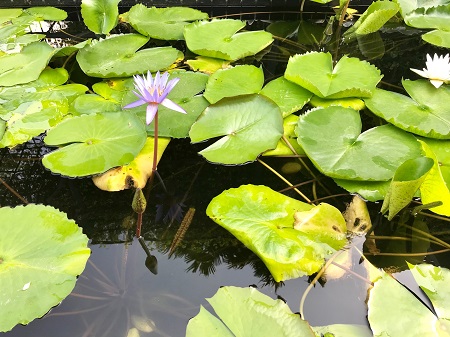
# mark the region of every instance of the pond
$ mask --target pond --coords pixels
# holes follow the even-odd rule
[[[449,46],[431,44],[423,35],[433,29],[444,35],[438,16],[450,16],[450,2],[437,1],[425,9],[440,15],[425,15],[420,5],[409,7],[405,1],[382,1],[373,8],[368,1],[362,8],[357,1],[355,7],[366,16],[318,5],[304,14],[283,12],[248,13],[238,18],[208,20],[207,13],[186,8],[168,8],[156,13],[144,6],[120,7],[121,18],[117,24],[116,5],[105,6],[105,19],[100,21],[97,10],[86,5],[66,19],[58,9],[40,8],[0,12],[0,119],[0,206],[23,213],[0,213],[0,228],[12,238],[0,245],[0,286],[14,280],[24,293],[39,280],[12,279],[8,272],[9,248],[23,241],[39,256],[47,239],[32,236],[32,223],[39,217],[16,205],[49,205],[54,223],[61,213],[74,220],[89,240],[90,255],[69,296],[42,317],[6,330],[6,336],[185,336],[204,335],[231,336],[298,335],[312,327],[340,325],[315,331],[318,337],[330,330],[336,336],[402,335],[389,329],[409,307],[420,314],[404,319],[414,332],[429,331],[436,317],[440,318],[438,332],[429,336],[446,336],[447,306],[419,288],[415,264],[448,268],[450,196],[447,186],[450,145],[450,116],[448,78],[433,84],[409,69],[425,69],[426,55],[447,55]],[[153,76],[170,72],[169,82],[179,78],[168,98],[152,115],[146,91]],[[376,297],[373,285],[391,282],[370,268],[370,264],[393,275],[414,292],[419,300],[387,295],[396,285]],[[266,307],[286,305],[309,323],[305,327],[297,314],[284,316],[259,311],[238,296],[252,296]],[[199,316],[200,306],[219,316],[233,332],[224,332],[215,322]],[[237,309],[207,299],[225,291]],[[256,289],[279,303],[257,297],[259,293],[240,295],[231,287]],[[9,292],[0,292],[0,317],[8,313]],[[235,331],[221,308],[242,320],[240,333]],[[30,304],[48,301],[36,293]],[[132,75],[145,76],[145,89],[140,84]],[[436,285],[444,301],[449,291]],[[258,331],[257,324],[270,326],[274,330]],[[136,228],[141,226],[141,242],[136,237]],[[56,289],[43,287],[57,298]],[[252,35],[246,41],[241,29]],[[228,47],[240,38],[244,43]],[[92,1],[100,8],[105,1]],[[137,156],[142,159],[127,166]]]

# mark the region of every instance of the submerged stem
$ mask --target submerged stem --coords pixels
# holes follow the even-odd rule
[[[299,190],[297,188],[293,187],[294,185],[281,175],[274,169],[266,163],[262,161],[262,160],[258,158],[257,161],[267,168],[287,184],[303,198],[310,204],[313,204],[310,199]]]

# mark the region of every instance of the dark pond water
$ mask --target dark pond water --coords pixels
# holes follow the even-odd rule
[[[207,217],[205,211],[211,199],[226,189],[246,184],[264,184],[277,191],[285,189],[285,184],[260,164],[256,163],[234,167],[219,166],[206,163],[197,153],[204,145],[192,145],[186,140],[173,141],[163,156],[158,168],[166,188],[158,181],[150,194],[149,203],[143,221],[143,236],[148,247],[157,260],[157,275],[145,267],[145,253],[137,241],[133,239],[135,217],[131,209],[132,191],[108,193],[98,190],[89,179],[68,179],[53,175],[42,167],[39,158],[49,150],[37,139],[11,150],[0,150],[0,177],[15,191],[29,202],[52,205],[65,212],[80,225],[91,240],[92,255],[72,294],[44,318],[36,320],[27,326],[16,326],[7,336],[59,337],[88,336],[126,337],[132,328],[138,328],[140,336],[184,336],[187,321],[198,313],[200,305],[210,308],[204,299],[212,296],[222,286],[254,286],[274,298],[278,296],[286,301],[294,312],[298,312],[300,300],[309,283],[307,277],[276,284],[263,263],[237,240]],[[329,280],[322,286],[317,284],[307,296],[305,304],[305,318],[314,326],[339,323],[366,324],[366,301],[367,283],[348,273],[337,280]],[[423,45],[417,32],[393,28],[383,31],[385,53],[383,57],[371,60],[385,74],[384,81],[397,86],[410,68],[422,68],[424,54],[434,49]],[[278,75],[283,71],[289,55],[304,50],[295,43],[279,42],[263,60],[267,78]],[[325,199],[343,211],[352,197],[337,187],[333,181],[321,178],[324,188],[318,187],[316,191],[318,199],[343,193],[347,195]],[[170,258],[168,251],[179,225],[179,209],[183,213],[190,208],[195,208],[195,215],[181,243]],[[429,249],[412,244],[397,245],[394,240],[380,240],[378,247],[384,253],[407,254]],[[413,221],[423,229],[432,233],[440,232],[441,239],[448,239],[444,223],[437,219],[419,217]],[[405,265],[405,255],[370,257],[374,264],[394,270],[402,270]],[[0,206],[14,206],[23,202],[4,185],[0,185]],[[411,238],[411,233],[385,220],[379,235],[391,235]],[[294,184],[310,180],[304,169],[284,176]],[[287,158],[282,160],[264,159],[282,173],[293,160]],[[361,57],[361,52],[356,44],[343,46],[340,52]],[[364,276],[365,272],[358,264],[360,257],[355,253],[353,270]],[[429,261],[445,266],[445,259],[442,255],[430,256]],[[313,199],[312,184],[302,187],[303,192]],[[371,215],[376,218],[380,205],[371,204]],[[424,260],[423,255],[409,258],[413,263]],[[265,27],[269,22],[253,22],[254,27]],[[365,114],[367,121],[374,117]],[[286,195],[295,196],[290,190]]]

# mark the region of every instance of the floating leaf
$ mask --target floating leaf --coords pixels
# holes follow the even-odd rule
[[[390,187],[382,205],[381,212],[382,213],[389,211],[388,220],[392,220],[394,216],[410,203],[417,190],[418,190],[434,163],[433,159],[425,157],[420,157],[412,159],[406,161],[398,167],[391,182]]]
[[[193,60],[186,60],[186,62],[192,70],[197,71],[203,72],[207,74],[211,74],[215,72],[220,69],[226,69],[231,67],[230,62],[225,60],[212,58],[208,57],[198,56]]]
[[[422,35],[422,39],[427,42],[437,46],[446,48],[450,48],[450,31],[434,30],[429,32]]]
[[[122,0],[81,0],[81,13],[84,22],[88,29],[97,34],[108,34],[116,25],[118,21],[118,3]]]
[[[346,108],[352,108],[355,110],[363,110],[365,107],[364,101],[358,98],[351,98],[331,99],[321,98],[317,96],[313,96],[310,101],[310,104],[315,107],[322,107],[324,108],[332,106],[340,106]]]
[[[148,137],[144,146],[140,152],[133,161],[126,165],[119,167],[113,168],[102,174],[93,177],[94,184],[100,189],[108,191],[118,191],[131,188],[136,188],[143,189],[152,173],[154,150],[154,138]],[[164,151],[170,142],[170,138],[166,138],[158,137],[157,161],[158,163]]]
[[[37,79],[50,60],[55,50],[45,42],[35,42],[23,47],[20,53],[8,54],[0,56],[0,86],[10,86],[30,82]]]
[[[311,52],[306,54],[296,55],[290,58],[284,75],[285,78],[305,88],[321,98],[369,97],[375,89],[377,84],[381,79],[380,71],[374,66],[357,58],[350,58],[344,55],[333,68],[332,54],[328,53]]]
[[[374,287],[370,290],[368,304],[368,319],[374,336],[410,336],[433,337],[441,337],[448,336],[448,329],[445,333],[445,325],[449,326],[445,319],[440,320],[417,298],[401,284],[388,274],[384,274],[374,283]],[[441,326],[444,325],[444,330]]]
[[[207,215],[220,225],[229,231],[253,252],[261,258],[277,282],[311,274],[318,271],[322,266],[325,258],[346,244],[345,234],[336,234],[332,227],[337,223],[340,230],[345,231],[345,222],[338,209],[332,214],[325,211],[331,217],[324,217],[325,221],[320,220],[324,214],[324,208],[314,208],[310,205],[285,196],[264,186],[245,185],[238,188],[226,190],[211,201],[207,209]],[[311,228],[305,231],[294,229],[294,213],[305,211],[306,216],[312,216],[314,223]],[[324,232],[329,234],[320,234],[320,226]],[[308,228],[308,221],[301,227]],[[320,240],[324,239],[327,243]]]
[[[262,68],[259,68],[252,65],[240,65],[227,69],[221,69],[216,71],[209,77],[204,94],[204,97],[212,104],[217,103],[221,98],[250,94],[257,94],[261,89],[264,82],[264,76]]]
[[[148,38],[138,34],[126,34],[113,36],[104,40],[94,41],[79,51],[76,57],[81,68],[87,75],[91,76],[104,78],[119,77],[125,77],[150,71],[153,72],[167,68],[174,63],[177,59],[182,57],[182,53],[176,49],[171,47],[157,47],[136,51],[148,42]]]
[[[45,20],[52,21],[62,21],[66,19],[68,15],[67,16],[67,12],[61,9],[53,7],[47,6],[41,6],[37,7],[31,7],[26,9],[25,12],[30,15],[34,16],[37,21],[41,21]]]
[[[437,90],[428,80],[419,80],[415,81],[403,80],[402,83],[410,97],[397,93],[380,89],[375,90],[373,96],[365,100],[367,108],[380,117],[402,129],[426,137],[444,139],[450,139],[450,108],[447,103],[450,99],[450,87],[446,86],[442,86]]]
[[[113,167],[128,164],[133,160],[145,144],[146,138],[145,126],[139,118],[132,113],[126,112],[119,112],[115,113],[95,114],[84,115],[66,120],[48,132],[44,140],[47,146],[64,146],[44,156],[42,160],[44,166],[53,172],[72,177],[86,176],[101,173]]]
[[[201,306],[199,314],[189,321],[186,332],[186,337],[204,337],[208,336],[223,337],[244,336],[248,337],[265,336],[292,337],[313,337],[315,336],[308,323],[292,312],[287,304],[280,300],[274,300],[268,296],[251,287],[245,288],[227,286],[219,289],[215,295],[207,300],[211,305],[218,316],[221,320],[218,319]]]
[[[226,164],[240,164],[255,160],[264,151],[275,148],[283,132],[283,121],[278,106],[270,100],[260,95],[247,95],[223,99],[219,102],[208,107],[192,126],[189,135],[193,142],[200,142],[212,138],[224,136],[208,147],[200,152],[206,159],[212,162]]]
[[[156,39],[167,40],[184,40],[183,31],[185,26],[191,22],[199,20],[209,19],[208,14],[192,8],[184,7],[178,7],[158,8],[154,7],[148,8],[142,4],[137,4],[131,8],[127,16],[127,20],[135,30],[142,34]]]
[[[312,327],[317,336],[330,337],[373,337],[373,333],[367,325],[342,324],[333,324],[333,325],[317,327]]]
[[[358,181],[354,180],[334,179],[337,185],[338,185],[346,190],[351,193],[357,193],[367,200],[373,202],[384,199],[386,195],[390,185],[390,181]]]
[[[273,100],[279,106],[282,113],[283,118],[295,112],[300,110],[310,100],[313,95],[312,93],[300,86],[287,80],[283,77],[280,77],[267,83],[259,93]]]
[[[349,38],[356,34],[357,35],[366,35],[377,31],[382,28],[385,23],[397,13],[399,9],[399,5],[394,2],[384,0],[372,2],[369,6],[353,25],[352,27],[345,32],[344,36]]]
[[[3,8],[1,9],[0,10],[0,24],[2,24],[20,16],[22,14],[23,10],[24,9],[18,8]]]
[[[58,304],[73,290],[77,277],[83,271],[90,252],[87,247],[88,239],[74,221],[67,219],[66,214],[49,206],[31,205],[12,208],[6,207],[0,208],[0,224],[2,235],[0,242],[0,331],[5,332],[10,330],[17,324],[27,324],[34,319],[43,316],[49,309]]]
[[[390,125],[384,125],[370,129],[361,134],[361,119],[359,113],[353,109],[336,106],[321,108],[311,110],[300,117],[296,131],[299,143],[316,167],[325,174],[334,178],[352,180],[379,181],[386,181],[392,178],[396,169],[406,160],[421,156],[420,146],[412,135]]]
[[[418,28],[432,28],[441,30],[448,31],[449,27],[450,17],[450,2],[449,4],[426,8],[422,7],[418,8],[413,11],[408,13],[404,18],[405,23],[410,26]]]
[[[283,130],[284,130],[283,134],[289,142],[291,146],[296,152],[296,154],[305,154],[303,150],[297,141],[297,136],[295,133],[295,129],[297,125],[298,121],[298,115],[290,115],[283,119]],[[284,156],[282,155],[288,156],[294,154],[289,146],[285,143],[284,139],[280,139],[277,144],[276,148],[272,150],[269,150],[263,153],[264,156]]]
[[[450,310],[448,305],[450,298],[450,293],[448,285],[450,281],[450,270],[428,264],[413,265],[409,264],[409,267],[416,281],[420,287],[425,293],[430,300],[436,313],[439,318],[450,320]]]
[[[254,55],[268,46],[272,43],[273,39],[270,33],[263,31],[249,31],[236,33],[245,27],[245,22],[238,20],[228,19],[216,20],[209,21],[201,21],[189,24],[184,29],[184,35],[188,49],[199,55],[233,61],[240,59],[244,57]]]
[[[427,204],[439,201],[443,203],[441,206],[430,208],[430,211],[441,215],[450,216],[450,192],[443,177],[441,172],[439,163],[432,149],[423,141],[419,141],[421,144],[426,156],[434,160],[434,164],[431,169],[420,186],[421,198],[423,204]]]

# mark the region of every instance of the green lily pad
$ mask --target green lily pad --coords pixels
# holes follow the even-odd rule
[[[436,313],[439,318],[450,320],[450,310],[448,305],[450,298],[450,293],[448,285],[450,281],[450,270],[445,268],[438,267],[428,264],[413,265],[409,264],[409,267],[416,281],[420,287],[425,293],[430,300]]]
[[[436,207],[430,208],[430,211],[441,215],[450,216],[450,192],[445,180],[444,179],[440,167],[440,163],[432,149],[423,141],[419,141],[421,144],[426,156],[430,158],[434,161],[434,165],[429,172],[420,186],[421,198],[423,204],[427,204],[432,203],[437,201],[441,201],[442,205]]]
[[[74,221],[67,219],[66,214],[49,206],[31,205],[12,208],[6,207],[0,208],[0,221],[2,229],[2,239],[0,243],[0,317],[0,331],[5,332],[10,330],[17,324],[27,324],[34,319],[43,316],[48,310],[62,301],[73,290],[77,277],[83,271],[91,250],[87,247],[88,239]]]
[[[450,15],[450,2],[449,4],[426,8],[422,7],[418,8],[413,11],[408,13],[404,18],[405,23],[410,26],[418,28],[432,28],[441,30],[448,31],[449,27]]]
[[[427,42],[434,45],[441,47],[448,48],[450,48],[450,31],[434,30],[433,30],[422,35],[422,39]]]
[[[249,31],[236,33],[245,27],[245,22],[238,20],[228,19],[216,20],[210,21],[199,21],[185,26],[184,31],[184,35],[188,49],[199,55],[204,56],[232,61],[234,61],[245,57],[254,55],[268,46],[272,43],[273,39],[270,33],[263,31]]]
[[[13,43],[17,37],[22,36],[27,33],[27,30],[30,24],[35,21],[35,17],[24,12],[21,15],[5,22],[0,25],[0,43]]]
[[[119,12],[118,11],[118,4],[121,0],[82,0],[81,5],[81,13],[84,22],[88,29],[97,34],[107,34],[117,25]]]
[[[402,83],[405,89],[411,98],[401,94],[379,89],[376,90],[371,98],[365,99],[367,108],[380,117],[402,129],[425,137],[443,139],[450,139],[450,108],[447,103],[450,99],[450,87],[446,86],[442,86],[437,90],[428,80],[419,80],[415,81],[403,80]]]
[[[419,137],[419,139],[426,143],[427,146],[431,149],[435,156],[438,164],[439,169],[446,184],[450,187],[450,140],[440,140],[428,138]]]
[[[376,32],[390,19],[398,12],[400,7],[397,3],[384,0],[372,2],[370,5],[358,19],[351,28],[346,31],[344,35],[345,37],[349,38],[355,35],[364,35]]]
[[[309,101],[313,95],[312,93],[302,87],[291,82],[287,80],[283,77],[280,77],[267,83],[259,93],[271,99],[279,106],[282,113],[283,118],[303,108],[304,105],[309,102]]]
[[[87,75],[91,76],[104,78],[119,77],[126,77],[147,72],[148,70],[154,72],[168,68],[171,65],[179,58],[183,57],[182,53],[176,49],[171,47],[158,47],[145,49],[136,51],[148,42],[148,38],[138,34],[126,34],[113,36],[109,38],[97,41],[93,41],[78,52],[76,58],[81,68]]]
[[[18,84],[27,83],[37,79],[47,65],[55,51],[51,46],[44,42],[35,42],[23,47],[20,53],[11,54],[7,54],[0,56],[0,86],[12,86]]]
[[[220,319],[218,319],[201,306],[199,314],[189,321],[186,332],[186,337],[204,337],[208,336],[223,337],[232,337],[236,336],[257,337],[273,336],[282,337],[314,337],[315,335],[308,323],[300,318],[299,315],[292,313],[288,305],[281,300],[274,300],[268,296],[261,293],[256,288],[243,288],[227,286],[220,288],[212,298],[207,299]]]
[[[41,21],[45,20],[52,21],[61,21],[66,19],[68,15],[67,12],[61,9],[49,6],[41,6],[37,7],[32,7],[25,9],[25,12],[30,15],[34,16],[37,21]]]
[[[424,180],[427,174],[433,166],[434,162],[433,159],[425,157],[420,157],[412,159],[406,161],[398,167],[391,182],[390,187],[382,205],[381,212],[382,213],[389,211],[388,220],[392,220],[393,217],[405,207],[409,204]]]
[[[44,166],[53,172],[72,177],[86,176],[101,173],[115,166],[120,166],[130,163],[144,146],[146,139],[145,125],[137,116],[129,112],[118,112],[116,113],[94,114],[84,115],[66,120],[50,130],[44,140],[48,146],[64,146],[44,156],[42,160]]]
[[[261,258],[277,282],[315,273],[322,267],[325,258],[345,245],[347,241],[345,236],[346,228],[345,221],[337,209],[332,214],[320,209],[278,193],[265,186],[244,185],[237,188],[226,190],[212,200],[207,209],[207,215],[220,225],[226,229],[257,255]],[[300,230],[294,229],[294,216],[295,215],[305,220],[308,216],[314,224],[311,229],[308,221],[302,223]],[[321,221],[324,211],[330,216]],[[339,233],[332,226],[337,226]],[[320,226],[324,232],[320,234]]]
[[[170,73],[169,80],[176,78],[180,78],[177,84],[167,97],[174,102],[182,107],[186,112],[186,114],[181,114],[178,112],[165,107],[160,104],[158,108],[158,135],[162,137],[183,138],[187,137],[190,129],[192,125],[209,104],[207,100],[200,94],[205,88],[208,77],[206,74],[180,70],[177,70]],[[132,82],[126,82],[127,88],[122,103],[123,106],[137,100],[133,92]],[[132,109],[127,109],[127,111],[132,111],[138,115],[145,123],[146,109],[146,104]],[[147,132],[149,136],[154,136],[154,121],[147,126]]]
[[[127,20],[135,30],[142,34],[156,39],[167,40],[184,40],[183,31],[185,26],[191,22],[199,20],[209,19],[208,14],[192,8],[184,7],[176,7],[160,8],[154,7],[148,8],[142,4],[137,4],[131,8],[127,16]]]
[[[317,96],[313,96],[310,101],[310,104],[315,107],[320,107],[324,108],[332,106],[339,106],[347,108],[352,108],[359,111],[364,109],[365,105],[364,101],[358,98],[349,98],[333,99],[329,99],[321,98]]]
[[[2,24],[20,16],[22,14],[23,10],[24,9],[18,8],[1,8],[0,11],[0,24]]]
[[[357,58],[350,58],[344,55],[333,68],[332,54],[320,52],[311,52],[306,54],[296,55],[290,58],[284,75],[285,78],[305,88],[321,98],[370,97],[378,84],[382,77],[379,70],[374,66],[365,61],[362,61]]]
[[[250,94],[255,94],[260,91],[264,83],[264,76],[262,68],[259,68],[252,65],[239,65],[228,69],[220,69],[215,72],[209,77],[204,94],[204,97],[212,104],[217,103],[221,98]]]
[[[45,100],[30,102],[30,104],[23,104],[23,111],[15,111],[6,123],[6,130],[3,136],[0,140],[0,148],[9,147],[11,148],[17,145],[22,144],[39,135],[59,123],[68,112],[68,107],[69,105],[67,99],[61,96],[59,100]]]
[[[120,104],[104,98],[102,96],[94,94],[87,94],[76,97],[71,106],[71,113],[75,115],[96,113],[113,112],[121,111],[122,109]]]
[[[241,164],[255,160],[262,152],[275,148],[283,133],[283,121],[278,106],[272,101],[260,95],[247,95],[223,99],[217,103],[208,107],[190,129],[189,135],[193,143],[217,137],[223,137],[199,153],[212,162],[226,164]]]
[[[375,281],[374,286],[369,293],[368,308],[368,319],[374,336],[407,336],[440,337],[449,336],[448,328],[449,324],[447,318],[436,317],[424,304],[402,285],[389,275],[384,273],[382,277]],[[443,297],[448,298],[447,283],[435,282],[439,278],[448,274],[447,271],[443,272],[435,271],[434,275],[429,274],[428,266],[421,270],[416,270],[423,275],[419,278],[419,284],[423,285],[433,283],[439,290],[443,292]],[[421,278],[425,277],[429,280],[425,281]],[[433,299],[438,303],[441,304],[436,298]],[[419,274],[415,271],[412,275]]]
[[[295,129],[298,123],[298,115],[289,115],[283,119],[283,130],[284,130],[283,134],[297,154],[303,155],[305,154],[303,150],[297,141],[297,136],[295,133]],[[263,153],[264,156],[286,156],[294,154],[289,146],[285,142],[283,139],[280,139],[277,144],[276,148],[272,150],[269,150]]]
[[[357,193],[367,200],[373,202],[383,200],[387,194],[390,185],[390,181],[358,181],[354,180],[334,179],[337,185],[338,185],[346,190],[351,193]]]
[[[359,113],[353,109],[336,106],[321,108],[311,110],[300,117],[296,131],[298,137],[297,140],[313,163],[321,172],[333,178],[352,180],[375,181],[386,181],[392,178],[396,170],[404,161],[421,156],[420,146],[415,137],[391,125],[384,125],[370,129],[361,134],[361,119]]]

